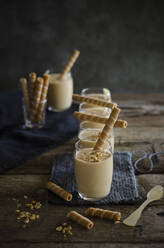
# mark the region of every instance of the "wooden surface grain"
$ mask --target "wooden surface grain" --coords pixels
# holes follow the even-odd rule
[[[23,247],[37,247],[60,248],[67,247],[76,248],[99,247],[104,248],[108,247],[115,248],[129,247],[136,248],[155,247],[160,248],[164,247],[164,218],[157,214],[164,211],[164,197],[159,201],[153,202],[144,210],[143,214],[136,227],[128,227],[121,224],[114,225],[111,221],[107,221],[95,219],[95,225],[93,229],[88,231],[76,224],[71,222],[73,229],[73,235],[64,239],[64,235],[55,231],[56,226],[65,221],[67,221],[66,216],[67,212],[74,209],[84,214],[86,207],[75,207],[57,206],[53,204],[48,204],[48,209],[42,223],[27,229],[5,233],[0,233],[0,247]],[[117,128],[115,130],[115,151],[144,151],[147,153],[151,153],[164,151],[164,95],[120,95],[113,95],[113,101],[118,103],[121,109],[121,118],[128,121],[128,128],[124,130]],[[48,180],[52,161],[55,154],[65,151],[73,151],[74,147],[74,143],[77,138],[76,137],[61,146],[37,157],[14,169],[0,175],[0,208],[1,212],[0,219],[0,231],[3,227],[4,215],[7,227],[11,225],[11,219],[16,221],[16,214],[11,217],[7,215],[8,209],[12,210],[12,206],[9,202],[14,197],[18,199],[23,199],[23,196],[29,194],[36,188],[43,187]],[[155,158],[153,171],[147,175],[147,173],[136,175],[138,187],[141,196],[145,199],[148,191],[157,184],[164,186],[164,156],[159,155]],[[105,208],[120,211],[123,219],[125,218],[138,207],[138,203],[133,205],[119,205],[101,206]],[[147,168],[148,164],[148,160],[146,159],[140,163],[141,168]],[[136,153],[136,158],[141,155]]]

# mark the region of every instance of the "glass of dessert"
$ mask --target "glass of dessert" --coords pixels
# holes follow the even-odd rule
[[[79,196],[83,199],[91,201],[96,201],[101,199],[107,196],[110,192],[112,180],[113,170],[113,156],[111,143],[109,141],[110,136],[112,132],[114,126],[118,118],[120,111],[120,109],[115,106],[112,110],[111,114],[107,120],[105,125],[100,134],[98,133],[98,137],[95,142],[93,147],[91,147],[91,142],[92,138],[95,138],[95,133],[91,133],[88,137],[87,131],[85,131],[85,135],[81,133],[80,140],[75,146],[74,165],[75,175]],[[88,139],[90,135],[91,140]]]
[[[74,157],[74,168],[76,181],[79,195],[82,199],[90,201],[96,201],[101,199],[105,197],[109,194],[111,187],[113,171],[113,156],[111,146],[109,142],[107,147],[107,145],[105,145],[101,150],[95,151],[94,152],[93,148],[87,147],[86,148],[87,144],[85,144],[80,141],[79,141],[75,144],[76,149]]]
[[[50,111],[59,112],[63,111],[67,109],[71,106],[72,102],[73,86],[73,80],[70,71],[72,67],[77,59],[80,53],[78,50],[75,50],[74,52],[66,64],[62,72],[60,73],[56,73],[50,74],[50,80],[48,94],[48,108]]]
[[[50,74],[50,78],[48,94],[48,109],[51,111],[58,112],[63,111],[67,109],[71,106],[72,102],[73,86],[73,80],[71,74],[72,73],[66,73],[61,79],[59,73]]]

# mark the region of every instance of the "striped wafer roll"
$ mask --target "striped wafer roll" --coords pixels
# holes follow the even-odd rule
[[[30,103],[28,90],[27,83],[27,79],[25,78],[20,78],[20,81],[19,79],[21,86],[22,92],[24,100],[24,103],[26,107],[28,113],[30,109]]]
[[[72,194],[66,191],[62,188],[54,183],[50,181],[46,184],[46,188],[54,193],[63,199],[67,201],[71,201],[72,199]]]
[[[108,119],[108,118],[101,117],[94,115],[87,114],[80,112],[75,111],[73,114],[73,117],[81,121],[89,121],[103,124],[107,124],[106,123]],[[127,126],[127,121],[123,120],[117,120],[115,123],[114,127],[126,128]]]
[[[89,207],[91,208],[88,208],[85,212],[85,214],[91,217],[97,217],[103,219],[107,219],[116,221],[120,221],[121,215],[121,213],[119,212],[112,211],[108,210],[104,210],[104,209]]]
[[[36,81],[35,91],[33,99],[33,103],[31,111],[31,121],[34,121],[35,120],[35,116],[37,112],[40,101],[41,95],[42,94],[43,82],[44,82],[42,77],[38,77]]]
[[[68,61],[66,65],[61,73],[59,77],[59,81],[60,80],[64,77],[65,74],[69,72],[77,59],[80,53],[78,50],[74,50],[73,54],[72,55]]]
[[[29,90],[30,96],[31,106],[32,104],[32,103],[34,95],[35,87],[36,77],[36,73],[35,72],[31,72],[30,74],[29,72]]]
[[[127,128],[128,124],[128,122],[124,120],[117,120],[114,125],[114,127],[125,128]]]
[[[117,120],[118,116],[120,112],[120,109],[116,107],[112,110],[112,111],[110,116],[105,125],[93,149],[93,150],[97,150],[101,149],[101,148],[105,143],[105,142],[108,138],[114,125]]]
[[[115,103],[108,102],[103,100],[99,100],[95,98],[91,97],[84,96],[77,94],[73,94],[72,99],[74,100],[72,101],[81,102],[85,102],[92,105],[96,105],[104,107],[107,107],[112,109],[117,106],[116,105]]]
[[[76,222],[82,226],[90,230],[94,225],[94,223],[92,221],[80,214],[75,211],[72,211],[68,213],[67,216],[69,218]]]
[[[43,116],[43,113],[44,109],[47,96],[48,89],[49,85],[49,76],[48,74],[44,74],[43,77],[44,81],[41,95],[40,100],[39,107],[38,105],[38,110],[36,118],[36,122],[37,120],[38,122],[42,120]]]

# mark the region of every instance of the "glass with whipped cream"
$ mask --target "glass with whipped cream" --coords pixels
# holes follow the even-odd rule
[[[75,144],[76,149],[74,157],[74,168],[76,181],[79,195],[82,199],[90,201],[96,201],[101,199],[107,196],[110,192],[112,182],[113,170],[113,156],[111,146],[110,144],[109,147],[104,147],[100,150],[96,151],[93,151],[93,148],[86,147],[82,145],[84,147],[79,146],[79,141]]]
[[[49,86],[47,100],[48,98],[48,109],[51,111],[58,112],[63,111],[67,109],[71,106],[72,102],[73,86],[73,80],[71,74],[72,73],[66,73],[63,77],[62,79],[59,79],[60,74],[58,73],[50,74]]]

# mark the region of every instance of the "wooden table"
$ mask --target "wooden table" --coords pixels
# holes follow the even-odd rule
[[[144,211],[137,227],[128,227],[122,224],[115,225],[109,221],[95,220],[95,226],[92,230],[88,231],[72,222],[73,234],[70,238],[64,238],[62,234],[55,231],[56,224],[61,222],[68,211],[74,209],[83,212],[87,207],[74,207],[58,206],[51,204],[48,205],[48,214],[41,225],[18,232],[0,236],[0,247],[20,247],[57,248],[74,248],[89,247],[93,248],[98,247],[104,248],[109,247],[113,248],[117,247],[144,248],[164,247],[164,218],[157,215],[160,212],[164,212],[164,199],[150,204]],[[120,151],[130,151],[143,150],[149,153],[164,151],[164,95],[120,95],[113,95],[113,100],[118,103],[122,110],[121,114],[121,118],[127,120],[129,124],[128,128],[124,130],[118,129],[115,130],[115,150]],[[6,208],[5,203],[6,195],[22,197],[30,192],[37,187],[43,186],[47,180],[50,171],[52,158],[54,154],[65,151],[72,151],[74,147],[74,139],[54,150],[40,156],[22,166],[9,171],[0,175],[0,204],[4,204],[4,212]],[[141,195],[145,198],[148,191],[152,187],[157,184],[164,185],[164,159],[158,157],[152,172],[149,174],[143,174],[137,175],[138,188]],[[120,211],[123,219],[136,209],[137,205],[116,205],[105,206],[105,208]],[[143,166],[146,166],[147,161],[143,161]],[[3,210],[0,214],[3,215]]]

